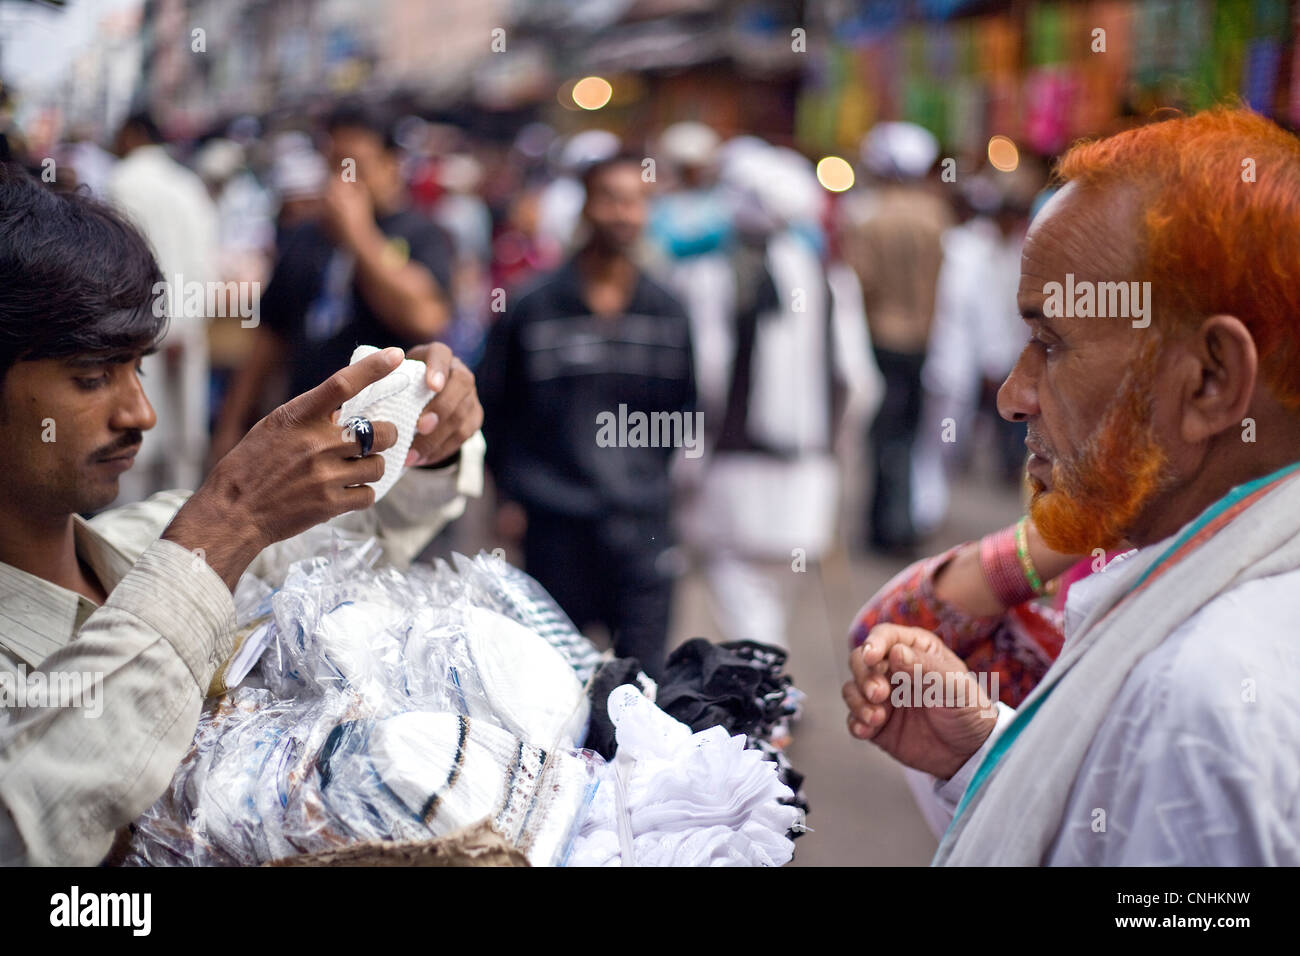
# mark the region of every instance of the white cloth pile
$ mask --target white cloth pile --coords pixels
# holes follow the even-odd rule
[[[793,842],[785,835],[801,823],[800,810],[780,803],[794,794],[777,779],[777,767],[756,750],[745,750],[745,736],[730,737],[721,726],[698,733],[664,713],[629,684],[613,689],[607,707],[616,731],[618,751],[613,761],[597,771],[601,784],[573,848],[569,865],[588,866],[780,866],[793,858]]]

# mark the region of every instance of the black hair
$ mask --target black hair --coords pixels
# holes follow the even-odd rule
[[[55,193],[30,176],[20,165],[0,163],[0,381],[16,362],[92,354],[121,359],[154,347],[166,328],[167,318],[154,315],[155,285],[163,279],[147,241],[120,213],[83,193]]]
[[[126,118],[122,125],[123,130],[131,129],[143,136],[152,144],[160,144],[164,142],[164,138],[158,125],[153,117],[148,111],[141,110],[133,113]]]
[[[371,133],[379,139],[386,151],[393,152],[398,150],[394,121],[387,109],[378,105],[368,106],[358,101],[349,100],[336,104],[325,117],[324,125],[327,132],[332,133],[339,129],[357,129]]]
[[[643,158],[634,154],[626,152],[620,152],[610,157],[594,161],[582,169],[580,176],[584,190],[590,195],[592,185],[596,179],[612,168],[625,165],[631,165],[637,167],[638,171],[642,169]]]

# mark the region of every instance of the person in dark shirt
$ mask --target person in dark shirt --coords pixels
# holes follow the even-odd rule
[[[259,325],[248,333],[256,337],[249,359],[234,378],[212,442],[214,460],[236,443],[257,415],[260,393],[269,375],[283,363],[289,369],[289,395],[306,391],[348,363],[356,345],[412,347],[435,339],[449,324],[452,242],[437,225],[411,208],[400,170],[398,148],[384,114],[347,105],[337,108],[326,120],[330,141],[330,176],[323,203],[324,215],[320,222],[307,222],[289,231],[259,305]]]
[[[671,545],[669,463],[700,437],[693,432],[695,392],[689,322],[683,307],[667,291],[640,272],[631,255],[646,222],[647,202],[638,158],[618,157],[591,166],[583,180],[588,194],[582,215],[590,238],[571,261],[510,301],[506,312],[491,330],[476,376],[484,411],[489,463],[503,497],[521,504],[527,521],[524,544],[526,570],[547,589],[580,629],[596,622],[608,628],[619,657],[637,657],[652,677],[661,672],[674,582],[664,554]],[[667,442],[623,426],[641,413],[684,426]]]

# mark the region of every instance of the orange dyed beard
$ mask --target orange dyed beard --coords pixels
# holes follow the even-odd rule
[[[1029,514],[1047,546],[1063,554],[1086,554],[1097,548],[1111,550],[1124,541],[1135,520],[1167,484],[1167,457],[1155,437],[1150,389],[1155,363],[1155,348],[1146,349],[1122,381],[1120,390],[1096,429],[1077,454],[1069,458],[1058,457],[1055,449],[1043,449],[1052,455],[1052,487],[1049,491],[1039,479],[1027,475],[1032,495]]]

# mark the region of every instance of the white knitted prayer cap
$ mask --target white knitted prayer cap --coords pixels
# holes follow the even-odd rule
[[[385,462],[385,472],[381,479],[371,484],[377,503],[401,476],[405,466],[405,460],[415,436],[415,428],[423,410],[435,394],[426,383],[426,363],[407,358],[383,379],[368,386],[343,404],[338,419],[340,425],[356,415],[366,418],[372,422],[387,421],[395,424],[398,434],[397,442],[381,454]],[[350,365],[380,350],[372,346],[361,345],[353,352]]]

